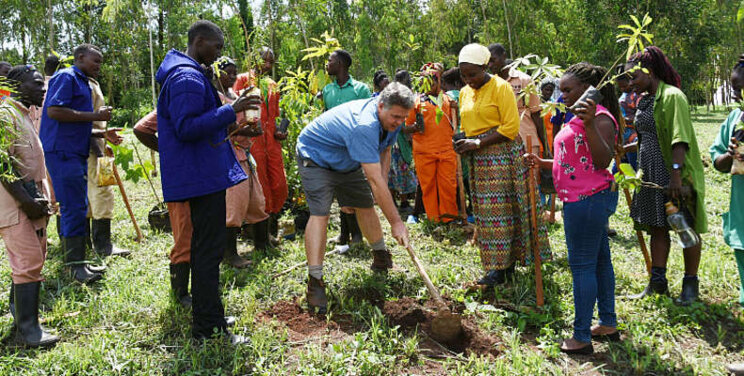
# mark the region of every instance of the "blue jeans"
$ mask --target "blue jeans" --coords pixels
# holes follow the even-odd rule
[[[50,152],[45,154],[45,161],[52,183],[56,199],[60,206],[61,224],[61,236],[66,237],[86,236],[86,218],[88,202],[87,195],[87,157],[65,152]]]
[[[564,203],[564,227],[570,267],[572,271],[575,314],[573,339],[583,342],[591,342],[591,325],[595,302],[597,302],[599,314],[599,325],[617,327],[615,308],[615,278],[611,259],[607,227],[609,218],[617,205],[618,193],[607,189],[578,202]]]

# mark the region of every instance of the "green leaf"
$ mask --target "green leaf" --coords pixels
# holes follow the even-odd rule
[[[636,172],[632,166],[628,163],[621,163],[619,167],[620,171],[621,171],[627,176],[631,177],[635,177],[636,176]]]

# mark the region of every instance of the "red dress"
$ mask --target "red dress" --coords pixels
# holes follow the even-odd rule
[[[280,96],[277,91],[276,83],[268,77],[270,81],[268,98],[263,98],[261,109],[261,123],[264,133],[260,136],[254,137],[250,152],[256,161],[258,176],[264,192],[266,204],[266,212],[270,214],[279,213],[288,196],[288,189],[282,154],[281,143],[274,136],[276,128],[276,120],[279,116],[279,102]],[[254,72],[239,74],[233,88],[236,93],[254,84]]]

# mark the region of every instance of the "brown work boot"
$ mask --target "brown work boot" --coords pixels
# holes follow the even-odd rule
[[[308,276],[308,282],[306,296],[309,308],[313,312],[317,311],[318,314],[326,314],[327,310],[327,298],[325,288],[325,282],[321,279],[317,279],[311,276]]]
[[[374,272],[385,272],[389,269],[393,267],[392,257],[391,253],[387,250],[373,250],[373,261],[370,267]]]

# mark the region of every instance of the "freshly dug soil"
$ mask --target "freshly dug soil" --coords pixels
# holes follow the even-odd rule
[[[284,300],[276,302],[270,309],[259,314],[259,318],[268,321],[274,319],[287,326],[290,341],[301,341],[306,340],[310,337],[322,337],[329,342],[341,339],[360,330],[353,322],[349,316],[336,314],[332,315],[330,320],[325,316],[311,314],[304,309],[295,301],[288,301]]]
[[[499,338],[489,333],[482,331],[472,317],[461,316],[462,334],[453,340],[448,342],[437,341],[431,325],[438,312],[435,304],[431,301],[427,301],[425,305],[412,298],[405,297],[394,301],[385,301],[382,307],[382,311],[391,325],[398,325],[405,332],[423,331],[419,344],[421,350],[434,357],[451,355],[447,350],[458,353],[494,356],[499,354],[498,346],[500,342]],[[269,322],[275,320],[286,326],[288,335],[290,341],[303,343],[310,342],[331,343],[345,339],[357,332],[365,329],[353,322],[350,316],[346,315],[334,314],[330,317],[311,314],[294,301],[283,300],[277,302],[267,310],[258,315],[258,319]],[[461,314],[464,308],[452,305],[454,313]]]
[[[414,299],[406,297],[395,301],[388,301],[384,303],[383,313],[393,325],[398,325],[405,330],[413,330],[417,327],[427,335],[420,341],[420,346],[436,354],[441,354],[442,350],[432,338],[436,338],[432,330],[432,322],[438,312],[432,301],[427,302],[426,307]],[[441,344],[451,351],[458,353],[497,356],[499,352],[496,346],[501,342],[496,336],[482,331],[470,317],[461,316],[462,334],[452,341]],[[457,309],[452,313],[461,313],[461,309]]]

